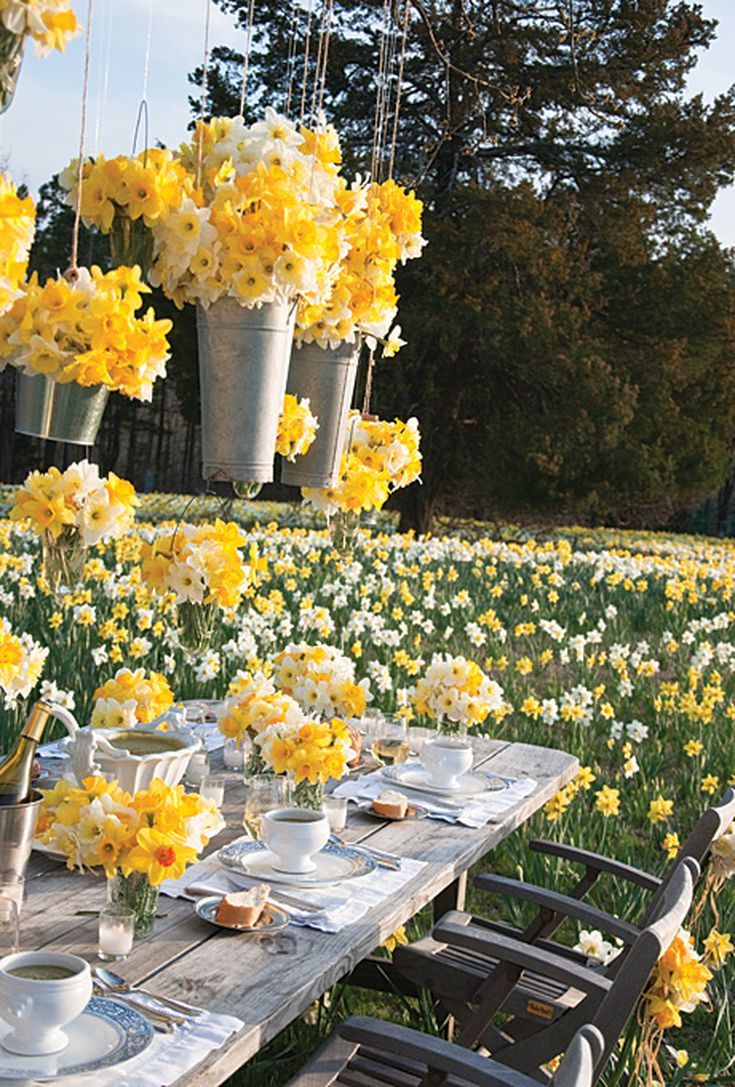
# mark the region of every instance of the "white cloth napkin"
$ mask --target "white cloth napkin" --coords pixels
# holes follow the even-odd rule
[[[401,857],[401,868],[397,870],[378,868],[367,875],[324,888],[307,889],[301,886],[272,884],[274,904],[288,913],[292,924],[314,928],[325,932],[334,933],[359,920],[371,909],[396,893],[425,867],[426,862]],[[223,894],[234,889],[245,889],[259,882],[224,868],[214,856],[189,867],[183,877],[177,880],[166,880],[161,886],[162,893],[174,897],[195,898],[186,893],[186,888],[192,888],[200,893]],[[320,913],[305,912],[292,905],[283,904],[277,896],[280,888],[286,896],[300,899],[320,908]]]
[[[140,1055],[129,1062],[93,1073],[74,1077],[74,1087],[166,1087],[191,1070],[213,1050],[222,1045],[224,1041],[243,1026],[243,1022],[237,1018],[207,1013],[180,1026],[171,1034],[156,1034],[150,1046]],[[18,1082],[5,1079],[0,1079],[3,1086]],[[27,1079],[26,1084],[36,1082]]]
[[[507,788],[493,792],[479,794],[472,798],[462,797],[448,797],[435,798],[429,793],[409,788],[398,782],[388,779],[378,770],[343,782],[335,788],[334,795],[354,800],[373,799],[386,789],[402,792],[412,801],[426,808],[431,818],[475,828],[481,827],[505,813],[536,789],[537,782],[531,778],[513,779]]]

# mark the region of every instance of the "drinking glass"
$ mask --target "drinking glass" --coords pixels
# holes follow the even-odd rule
[[[132,949],[134,937],[135,914],[133,910],[116,906],[107,906],[99,912],[99,920],[98,957],[104,961],[123,961]]]
[[[186,782],[191,785],[199,786],[207,775],[208,769],[208,757],[206,751],[197,751],[191,756],[188,767],[186,771]]]
[[[421,752],[423,745],[427,738],[426,729],[418,726],[409,726],[407,729],[407,740],[409,744],[411,758],[415,757],[420,760]]]
[[[23,903],[25,884],[24,877],[14,872],[0,872],[0,957],[20,950],[20,919]]]
[[[262,818],[265,812],[275,809],[288,806],[290,802],[290,782],[284,778],[267,775],[255,775],[245,779],[246,794],[243,825],[252,839],[259,840],[261,835]]]
[[[238,769],[242,770],[244,765],[244,758],[243,747],[234,738],[226,738],[224,742],[224,764],[227,769]]]
[[[220,810],[224,806],[226,777],[223,775],[219,775],[207,773],[203,779],[199,790],[201,798],[212,800]]]
[[[324,797],[323,804],[323,810],[327,815],[331,832],[339,833],[345,829],[347,818],[347,798],[339,797],[329,795]]]
[[[383,714],[379,725],[372,739],[371,750],[374,757],[380,764],[388,766],[404,763],[410,755],[410,746],[407,740],[407,727],[405,719],[392,715]]]

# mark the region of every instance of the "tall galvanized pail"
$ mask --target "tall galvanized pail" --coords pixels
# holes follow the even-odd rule
[[[347,420],[356,382],[360,345],[345,343],[336,348],[323,348],[314,343],[293,347],[286,391],[298,397],[309,397],[311,410],[317,417],[319,426],[315,439],[307,453],[298,457],[295,462],[285,462],[281,474],[282,481],[293,486],[322,488],[335,486],[339,480],[339,471],[347,437]]]
[[[32,792],[30,800],[19,804],[0,805],[0,870],[20,876],[24,874],[30,855],[42,797],[39,792]]]
[[[206,309],[197,306],[197,321],[201,399],[203,478],[264,483],[272,481],[278,422],[282,410],[295,318],[294,303],[267,303],[259,308],[246,309],[233,298],[222,298]]]
[[[28,375],[18,371],[16,389],[16,417],[15,430],[20,433],[61,442],[84,445],[94,445],[109,394],[109,390],[103,386],[84,387],[73,382],[62,385],[46,375]]]

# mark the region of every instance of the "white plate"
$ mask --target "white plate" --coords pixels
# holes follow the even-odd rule
[[[284,929],[289,923],[289,916],[283,911],[270,904],[266,906],[256,926],[249,926],[234,924],[224,924],[216,919],[216,910],[224,896],[215,895],[196,901],[195,910],[198,916],[217,927],[243,933],[270,934]]]
[[[296,874],[283,872],[274,867],[275,855],[260,841],[240,839],[220,849],[217,855],[223,866],[231,870],[268,883],[283,883],[301,887],[319,887],[341,882],[368,874],[377,868],[377,862],[364,852],[351,847],[328,843],[323,850],[312,857],[316,867],[311,873]]]
[[[149,1046],[154,1036],[154,1031],[149,1022],[133,1009],[111,999],[92,998],[83,1014],[63,1029],[69,1039],[69,1044],[62,1052],[46,1056],[21,1056],[2,1049],[2,1038],[12,1029],[4,1021],[0,1021],[0,1079],[15,1081],[31,1081],[49,1082],[67,1079],[72,1085],[76,1077],[121,1064],[136,1057]]]
[[[462,797],[476,796],[479,794],[500,791],[509,787],[509,780],[487,771],[471,771],[457,778],[457,785],[453,788],[441,787],[431,783],[429,772],[418,761],[394,766],[382,768],[381,775],[390,781],[408,788],[439,796]]]

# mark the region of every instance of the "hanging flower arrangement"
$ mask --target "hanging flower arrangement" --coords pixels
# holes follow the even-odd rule
[[[127,532],[132,526],[139,501],[133,485],[113,473],[101,478],[97,466],[84,460],[72,464],[63,472],[52,466],[47,472],[31,471],[22,486],[15,491],[10,516],[12,520],[29,521],[32,529],[41,536],[46,580],[52,593],[72,588],[81,580],[88,547],[113,539]]]
[[[0,113],[4,112],[12,102],[21,65],[26,38],[29,34],[34,39],[36,54],[45,56],[53,50],[63,51],[69,40],[80,31],[73,9],[67,0],[0,0]]]
[[[21,293],[21,286],[26,274],[30,248],[33,241],[35,229],[35,206],[31,196],[19,197],[16,187],[8,177],[0,173],[0,316],[4,313]],[[4,368],[3,360],[0,360],[0,369]]]
[[[359,717],[364,713],[367,702],[370,698],[369,680],[356,681],[354,662],[334,647],[324,644],[295,643],[288,646],[274,658],[274,682],[278,688],[295,699],[306,714],[320,714],[326,717]]]
[[[335,130],[326,127],[316,132],[300,130],[289,120],[268,107],[264,120],[247,127],[242,118],[220,118],[198,123],[191,141],[181,147],[179,157],[188,174],[192,194],[185,197],[178,209],[153,224],[155,260],[150,278],[180,307],[187,302],[197,302],[206,308],[222,297],[233,297],[245,308],[306,297],[316,302],[327,298],[345,247],[343,219],[336,198],[343,184],[339,177],[340,152]]]
[[[96,689],[94,695],[95,702],[90,723],[93,728],[131,728],[140,723],[150,723],[173,706],[174,696],[166,677],[161,673],[153,671],[147,672],[142,668],[134,671],[122,667],[114,676]]]
[[[290,462],[295,461],[297,457],[306,454],[313,443],[319,426],[316,416],[311,412],[309,398],[300,399],[291,394],[285,394],[283,409],[279,420],[276,444],[276,452]]]
[[[172,326],[170,320],[157,320],[151,307],[143,316],[135,316],[142,303],[141,294],[151,291],[141,280],[139,267],[121,267],[104,274],[98,267],[78,270],[72,283],[62,276],[41,284],[35,272],[6,314],[0,318],[0,355],[28,375],[43,374],[62,384],[74,382],[84,387],[101,386],[136,400],[151,401],[154,380],[165,375],[169,351],[167,336]]]
[[[28,634],[14,634],[8,620],[0,616],[0,690],[4,693],[6,707],[11,708],[17,699],[28,695],[40,677],[49,650],[43,647]]]
[[[297,313],[296,342],[315,342],[323,348],[339,346],[342,342],[355,343],[360,334],[365,334],[371,347],[378,341],[383,345],[383,357],[393,357],[404,343],[400,338],[400,326],[391,328],[397,313],[398,296],[395,284],[395,274],[398,264],[419,257],[426,242],[421,233],[423,204],[412,191],[407,191],[391,179],[383,182],[341,190],[337,198],[345,220],[344,231],[346,246],[330,296],[325,303],[301,301]]]

